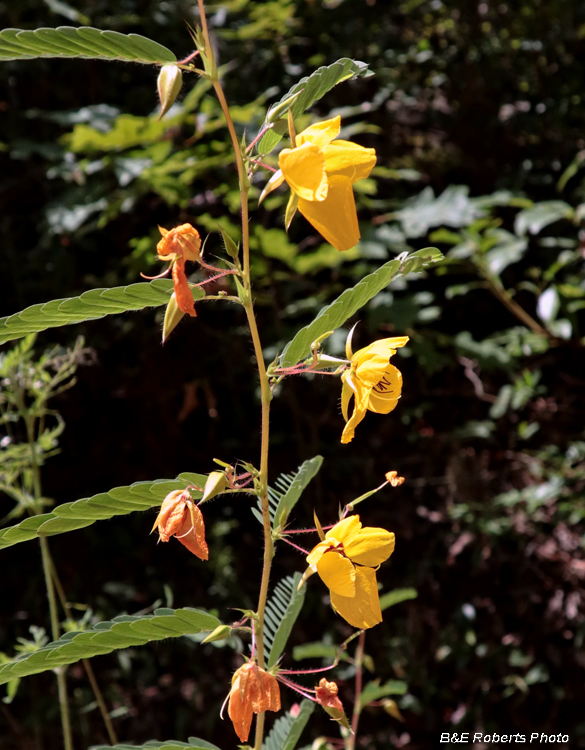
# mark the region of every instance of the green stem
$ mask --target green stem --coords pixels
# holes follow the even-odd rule
[[[40,541],[42,557],[42,561],[49,607],[52,635],[53,641],[57,641],[60,635],[60,631],[57,602],[52,576],[52,563],[47,539],[41,536]],[[64,750],[73,750],[71,725],[67,692],[66,674],[65,667],[60,667],[55,670],[57,677],[59,702],[63,734]],[[33,488],[36,508],[36,513],[40,512],[41,489],[40,472],[36,451],[34,417],[25,414],[25,420],[27,435],[31,456],[31,464]]]
[[[353,713],[351,727],[352,732],[347,739],[346,744],[346,750],[355,750],[358,727],[362,708],[360,696],[362,691],[363,667],[363,663],[365,640],[365,631],[361,631],[355,656],[356,677],[355,680],[355,696]]]
[[[500,281],[496,278],[488,271],[480,266],[481,273],[489,286],[490,290],[499,301],[516,317],[535,333],[551,338],[549,332],[530,316],[512,297]]]
[[[264,537],[264,561],[255,628],[257,661],[260,668],[265,668],[263,635],[265,610],[267,598],[271,566],[274,553],[268,501],[268,460],[269,438],[269,414],[271,393],[252,301],[250,265],[248,196],[250,185],[239,143],[226,99],[216,71],[215,61],[211,60],[210,68],[213,72],[211,80],[226,121],[235,156],[239,180],[241,199],[243,270],[244,286],[247,294],[243,302],[252,339],[260,378],[262,418],[261,429],[260,488],[260,498],[262,510]],[[207,55],[212,56],[213,50],[209,36],[203,0],[198,0],[198,4]],[[264,713],[260,713],[257,718],[254,750],[261,750],[264,730]]]
[[[89,659],[81,659],[92,689],[106,729],[110,743],[115,746],[118,741],[105,701]],[[52,558],[50,558],[52,578],[58,594],[62,606],[68,620],[72,620],[72,613]]]

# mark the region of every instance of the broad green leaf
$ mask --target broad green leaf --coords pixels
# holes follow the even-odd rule
[[[313,103],[321,98],[338,83],[361,76],[365,77],[373,75],[366,63],[346,58],[342,58],[329,66],[320,67],[309,76],[303,78],[289,90],[273,108],[284,102],[296,93],[301,92],[290,108],[293,117],[297,117],[310,107]],[[259,141],[257,149],[260,154],[266,154],[273,150],[283,136],[270,128]]]
[[[276,720],[270,732],[262,744],[262,750],[294,750],[307,723],[314,709],[315,704],[311,701],[305,699],[301,702],[298,714],[294,716],[289,712]]]
[[[568,204],[562,201],[556,200],[554,201],[547,201],[538,203],[531,207],[523,210],[516,216],[514,228],[516,233],[521,236],[528,232],[532,234],[537,234],[545,227],[560,219],[572,219],[574,215],[574,209]]]
[[[339,647],[334,644],[326,644],[322,642],[311,642],[313,643],[302,644],[294,647],[293,652],[293,660],[298,661],[309,658],[312,659],[327,659],[333,661],[337,656],[339,652]],[[340,656],[340,661],[347,661],[347,656],[346,652],[342,652]]]
[[[389,695],[402,695],[406,693],[407,685],[404,681],[391,680],[383,685],[379,685],[377,681],[371,682],[367,684],[360,695],[360,705],[365,706],[372,702],[380,699]]]
[[[264,642],[267,653],[267,664],[269,668],[276,664],[283,652],[295,622],[303,605],[306,589],[304,585],[299,592],[297,588],[302,576],[298,571],[294,576],[289,576],[279,582],[267,603],[265,611]]]
[[[193,737],[189,737],[187,742],[183,742],[174,740],[160,741],[149,741],[140,746],[125,744],[111,746],[109,745],[91,746],[89,750],[183,750],[186,748],[192,750],[221,750],[217,746],[204,740]]]
[[[0,530],[0,549],[41,536],[50,536],[86,527],[98,520],[108,519],[118,515],[125,515],[135,511],[144,511],[161,504],[168,493],[174,490],[183,489],[191,485],[204,486],[207,476],[189,473],[182,473],[174,480],[162,480],[137,482],[129,486],[114,488],[108,492],[55,507],[52,512],[30,517],[16,525]],[[193,498],[201,498],[201,493],[191,490]]]
[[[142,63],[162,64],[176,62],[176,56],[165,47],[145,37],[135,34],[123,34],[115,31],[101,30],[90,27],[71,27],[63,26],[56,28],[41,28],[34,30],[5,29],[0,32],[0,61],[40,58],[79,58],[130,61]]]
[[[436,197],[431,187],[427,187],[417,196],[407,203],[403,209],[394,213],[394,217],[400,221],[404,232],[407,237],[420,237],[426,235],[430,228],[437,226],[464,227],[472,224],[474,220],[485,215],[485,210],[468,197],[469,188],[467,186],[455,185],[447,188],[440,196]]]
[[[404,601],[417,598],[417,591],[413,588],[400,588],[388,592],[380,597],[380,606],[382,611],[394,605]]]
[[[323,456],[317,456],[302,463],[295,475],[281,475],[275,482],[276,486],[279,491],[284,492],[280,498],[273,521],[277,524],[284,523],[309,483],[316,475],[319,471],[323,462]],[[286,508],[285,516],[281,521],[281,517]]]
[[[145,644],[151,641],[157,641],[214,629],[221,624],[217,618],[205,612],[190,608],[176,610],[168,609],[156,609],[153,615],[139,616],[122,615],[109,621],[96,624],[92,629],[87,631],[66,633],[58,640],[39,649],[0,666],[0,685],[18,677],[23,677],[52,669],[116,650]]]
[[[444,259],[439,250],[430,247],[414,252],[402,260],[396,259],[388,262],[373,273],[366,276],[354,287],[346,290],[333,302],[321,310],[313,322],[301,329],[285,348],[281,356],[281,367],[290,367],[309,355],[311,350],[311,344],[322,335],[341,326],[361,308],[365,305],[391,282],[396,277],[403,276]]]
[[[16,314],[0,319],[0,344],[51,328],[99,319],[109,315],[168,304],[173,291],[173,282],[168,279],[158,279],[147,283],[138,283],[127,286],[108,289],[92,289],[78,297],[53,300],[49,302],[34,305]],[[203,298],[206,294],[199,288],[191,288],[195,301]]]

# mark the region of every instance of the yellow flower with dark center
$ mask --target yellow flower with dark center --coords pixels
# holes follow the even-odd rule
[[[364,629],[372,627],[382,621],[376,577],[377,567],[391,556],[394,549],[395,539],[394,534],[382,528],[362,527],[359,516],[355,515],[344,519],[327,532],[323,541],[316,545],[306,558],[312,570],[318,574],[331,591],[331,603],[335,611],[339,614],[352,626]]]
[[[364,418],[367,410],[386,415],[395,408],[401,395],[402,385],[402,376],[399,370],[388,362],[395,353],[396,349],[402,347],[408,342],[409,338],[405,336],[379,340],[353,354],[348,339],[347,358],[351,360],[350,369],[345,371],[342,376],[343,385],[341,403],[342,411],[346,424],[342,434],[341,443],[349,443],[353,439],[356,427]],[[354,405],[353,414],[349,417],[349,404],[353,395]]]
[[[279,170],[269,182],[264,194],[274,189],[286,181],[291,189],[292,216],[296,207],[322,236],[339,251],[347,250],[358,243],[360,236],[352,184],[359,180],[368,177],[376,162],[375,150],[342,140],[334,140],[340,133],[340,116],[311,126],[296,136],[295,148],[283,149],[279,155]]]

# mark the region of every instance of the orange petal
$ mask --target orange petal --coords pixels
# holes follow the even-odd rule
[[[152,530],[158,527],[160,541],[164,542],[168,542],[171,536],[175,535],[183,523],[187,506],[183,498],[183,490],[179,490],[169,493],[162,503],[161,508]]]
[[[325,678],[321,678],[319,685],[315,687],[316,699],[318,703],[324,707],[338,709],[336,710],[343,711],[343,707],[339,698],[338,697],[338,685],[334,682],[328,682]]]
[[[184,516],[181,526],[175,533],[178,540],[191,552],[200,559],[204,560],[208,560],[208,548],[205,537],[205,527],[202,512],[195,504],[191,504],[190,507],[186,506],[187,513]]]
[[[195,304],[185,273],[185,262],[182,258],[178,258],[173,265],[172,274],[176,301],[178,306],[181,311],[193,317],[196,317]]]
[[[232,683],[228,707],[228,714],[233,724],[235,732],[242,742],[246,742],[248,738],[254,711],[250,700],[249,689],[249,673],[248,664],[244,664],[235,674]]]

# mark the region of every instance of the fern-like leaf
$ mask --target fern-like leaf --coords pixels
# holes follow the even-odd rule
[[[302,587],[300,591],[296,591],[302,576],[297,572],[293,576],[289,576],[279,582],[265,607],[264,642],[267,658],[267,664],[269,668],[276,664],[283,652],[295,622],[303,605],[306,587]]]
[[[262,746],[262,750],[294,750],[307,723],[314,709],[315,704],[311,701],[307,700],[303,700],[300,705],[300,710],[295,717],[289,712],[276,720],[270,732],[266,738]]]
[[[207,477],[199,474],[183,473],[174,480],[162,480],[137,482],[129,486],[115,488],[106,493],[101,493],[94,496],[58,506],[50,513],[30,517],[16,525],[0,530],[0,549],[41,536],[50,536],[86,527],[98,520],[108,519],[118,515],[125,515],[135,511],[143,511],[161,504],[166,495],[173,490],[184,489],[189,485],[204,486]],[[191,493],[194,498],[200,498],[203,493],[192,490]]]
[[[156,641],[214,629],[222,623],[211,614],[190,608],[178,609],[156,609],[153,615],[139,616],[122,615],[109,621],[96,624],[90,631],[65,633],[60,639],[45,646],[32,653],[21,656],[0,666],[0,685],[5,683],[16,677],[23,677],[52,669],[116,650],[145,644],[150,641]]]
[[[275,488],[268,487],[269,512],[271,523],[273,527],[277,524],[284,525],[288,516],[300,498],[304,490],[320,469],[323,461],[323,457],[317,456],[312,459],[305,461],[294,474],[281,474],[275,482]],[[256,518],[262,523],[261,502],[259,498],[258,503],[258,510],[253,508],[252,510]],[[282,515],[286,508],[286,514]]]
[[[115,31],[101,30],[90,27],[71,27],[63,26],[56,28],[42,28],[34,30],[5,29],[0,32],[0,61],[40,58],[78,58],[129,61],[141,63],[163,64],[176,62],[176,56],[167,48],[145,37],[135,34],[123,34]]]
[[[167,279],[159,279],[146,283],[137,283],[124,287],[90,290],[77,297],[55,300],[45,303],[37,304],[11,316],[0,318],[0,344],[51,328],[99,319],[111,314],[140,310],[149,307],[155,307],[168,304],[173,291],[173,282]],[[204,297],[205,293],[199,288],[192,288],[193,299],[198,300]]]

